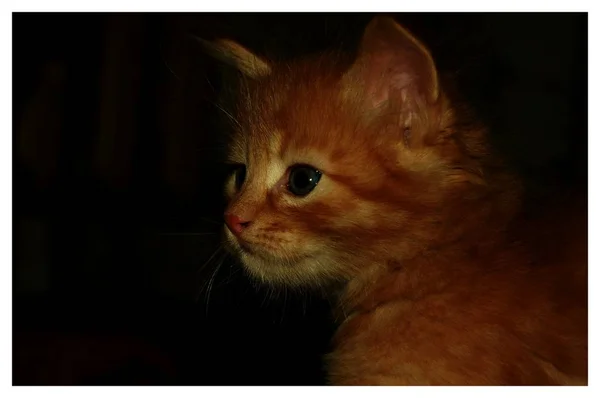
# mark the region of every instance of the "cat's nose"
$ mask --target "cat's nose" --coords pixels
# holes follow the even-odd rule
[[[229,230],[236,236],[240,234],[250,223],[250,221],[246,221],[242,220],[239,216],[232,214],[225,214],[225,222]]]

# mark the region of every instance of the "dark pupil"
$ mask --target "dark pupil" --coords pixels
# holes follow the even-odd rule
[[[246,172],[245,166],[241,166],[235,170],[235,185],[236,189],[240,189],[243,184],[245,180]]]
[[[317,184],[320,178],[321,174],[319,171],[311,167],[301,166],[302,167],[297,167],[291,170],[290,174],[288,187],[291,192],[296,195],[301,196],[305,195],[311,192]]]

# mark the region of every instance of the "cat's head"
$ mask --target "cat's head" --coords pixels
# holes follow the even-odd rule
[[[266,282],[298,286],[317,285],[334,280],[348,280],[367,267],[414,255],[435,239],[444,222],[440,212],[449,197],[457,195],[456,187],[476,182],[477,174],[461,163],[464,156],[448,128],[454,116],[439,86],[438,75],[429,51],[415,38],[391,18],[381,17],[373,20],[366,28],[357,57],[351,65],[343,65],[336,56],[326,55],[286,63],[268,62],[232,41],[222,41],[208,45],[215,56],[239,68],[244,77],[238,103],[231,116],[236,122],[228,159],[234,170],[226,183],[227,207],[224,228],[227,244],[235,251],[251,274]]]

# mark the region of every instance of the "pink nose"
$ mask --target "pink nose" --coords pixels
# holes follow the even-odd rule
[[[239,217],[235,215],[231,214],[225,214],[225,222],[230,231],[235,235],[239,235],[250,223],[249,221],[244,221]]]

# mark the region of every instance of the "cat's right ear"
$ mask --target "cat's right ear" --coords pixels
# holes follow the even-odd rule
[[[356,91],[357,86],[362,88],[361,97],[369,107],[376,108],[393,99],[405,102],[409,100],[417,100],[427,104],[436,102],[439,95],[438,78],[436,68],[430,53],[425,46],[403,27],[390,17],[376,17],[367,26],[362,38],[357,59],[346,75],[347,86],[350,92]]]
[[[210,55],[223,62],[234,67],[246,76],[253,78],[257,78],[271,74],[271,68],[267,62],[241,45],[229,39],[221,39],[214,41],[208,41],[200,38],[196,38]]]

